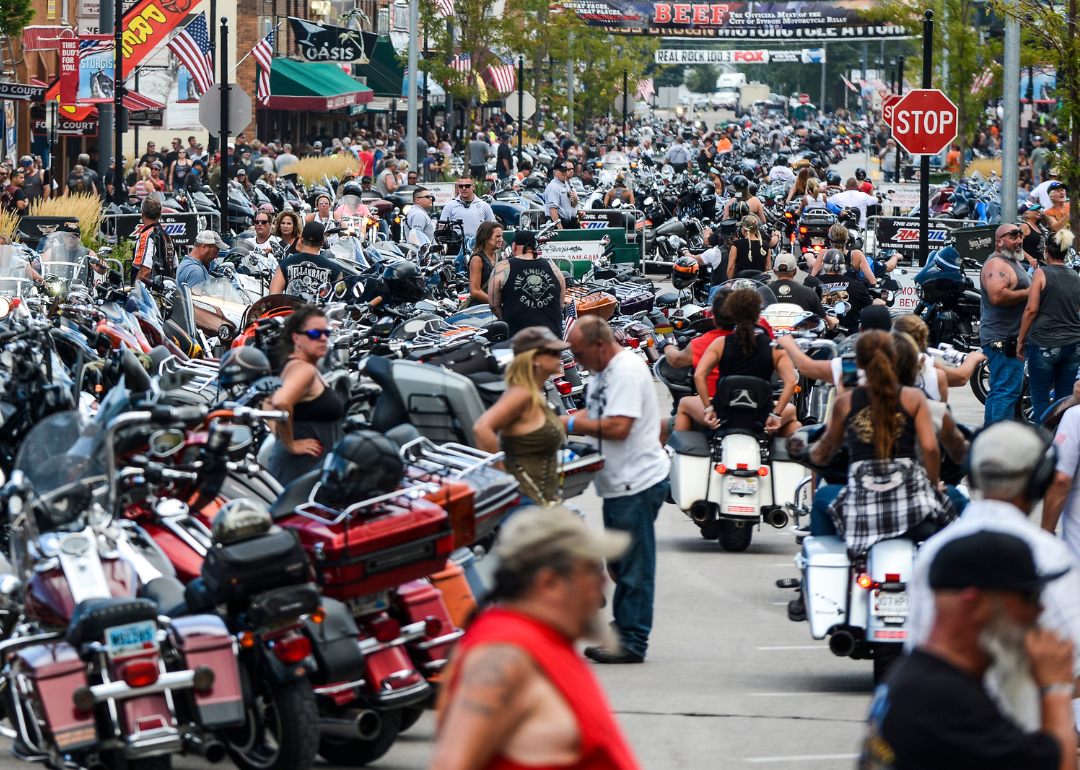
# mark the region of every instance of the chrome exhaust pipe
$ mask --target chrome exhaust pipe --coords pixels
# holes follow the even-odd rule
[[[374,740],[382,732],[382,718],[379,712],[369,709],[353,709],[342,712],[341,716],[329,717],[321,717],[319,721],[319,729],[322,734],[342,738],[368,740]]]
[[[210,763],[215,764],[223,760],[226,756],[226,749],[224,744],[212,738],[189,734],[185,738],[184,745],[186,753],[191,753],[202,757]],[[109,770],[103,766],[101,770]]]
[[[698,501],[692,505],[689,512],[692,519],[699,524],[705,523],[711,521],[715,518],[713,506],[709,503],[704,501]]]
[[[856,641],[852,633],[846,630],[837,630],[829,637],[829,648],[834,655],[841,657],[849,657],[855,650]]]
[[[789,519],[787,512],[783,509],[778,507],[771,510],[765,517],[766,522],[777,529],[782,529],[787,526]]]

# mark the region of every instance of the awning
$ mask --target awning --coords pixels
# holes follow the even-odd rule
[[[394,47],[389,37],[384,35],[376,37],[370,33],[364,33],[365,48],[369,61],[364,64],[353,64],[353,73],[367,78],[367,83],[379,97],[400,97],[404,74],[404,67],[400,64]]]
[[[72,107],[60,107],[60,134],[64,136],[96,136],[99,119],[98,108],[93,105],[81,105]],[[129,90],[124,97],[124,105],[129,110],[129,126],[161,127],[163,123],[164,104]],[[33,134],[42,136],[46,134],[47,126],[44,106],[34,105],[31,112]]]
[[[272,109],[297,110],[316,112],[326,112],[354,105],[365,104],[371,101],[374,95],[373,91],[344,73],[337,64],[321,62],[299,62],[284,58],[275,58],[272,64],[270,82],[270,96],[265,106]]]

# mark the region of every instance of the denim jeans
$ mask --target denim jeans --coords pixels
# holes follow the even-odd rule
[[[622,558],[608,565],[616,585],[613,602],[614,620],[619,632],[622,645],[626,650],[641,656],[645,655],[652,624],[655,588],[656,542],[654,525],[658,512],[669,492],[669,480],[664,480],[637,494],[603,499],[603,521],[606,528],[625,531],[633,537],[630,548]]]
[[[838,534],[833,521],[827,510],[829,506],[845,486],[837,484],[826,484],[818,487],[814,495],[810,516],[810,536],[834,536]]]
[[[1052,388],[1056,399],[1071,395],[1073,386],[1080,368],[1080,343],[1059,347],[1047,348],[1030,345],[1026,356],[1027,360],[1030,389],[1034,418],[1037,424],[1050,405],[1050,392]]]
[[[989,390],[984,407],[984,427],[994,423],[1014,418],[1016,404],[1022,394],[1023,376],[1023,362],[1016,358],[1008,358],[1001,352],[987,345],[982,348],[988,360],[989,376]]]

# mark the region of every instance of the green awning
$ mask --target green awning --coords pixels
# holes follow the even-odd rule
[[[376,96],[400,98],[402,94],[404,75],[404,68],[399,62],[394,48],[389,37],[384,35],[376,38],[370,49],[366,53],[369,63],[352,65],[354,74],[364,77]],[[364,33],[365,49],[370,41],[371,33]]]
[[[322,62],[300,62],[285,58],[275,58],[272,63],[270,81],[270,97],[264,106],[272,109],[299,110],[315,112],[325,112],[370,102],[374,96],[373,91],[345,73],[337,64]]]

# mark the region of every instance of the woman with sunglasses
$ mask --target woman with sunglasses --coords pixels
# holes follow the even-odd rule
[[[177,157],[170,166],[168,177],[170,189],[175,190],[180,190],[184,189],[184,182],[187,175],[191,170],[192,166],[185,149],[181,148],[177,152]]]
[[[470,295],[467,306],[490,304],[490,299],[487,291],[491,275],[503,246],[503,229],[498,223],[485,221],[477,228],[474,248],[469,260],[469,279]]]
[[[328,194],[322,193],[317,196],[316,203],[316,210],[306,217],[306,222],[314,222],[325,226],[334,220],[331,211],[331,200]]]
[[[288,256],[297,253],[302,226],[300,215],[293,210],[285,210],[278,214],[274,223],[273,235],[278,238],[283,248],[283,256]]]
[[[474,431],[478,448],[493,453],[502,450],[505,454],[505,469],[518,480],[523,496],[522,505],[551,505],[560,501],[558,453],[565,440],[564,426],[548,405],[542,390],[548,378],[560,372],[562,351],[570,347],[545,326],[524,328],[512,338],[512,347],[515,357],[506,374],[507,389],[495,404],[476,421]]]
[[[266,469],[283,485],[318,467],[326,455],[343,437],[344,403],[334,390],[326,385],[318,370],[318,363],[326,354],[329,342],[327,318],[321,308],[311,305],[304,305],[293,312],[285,321],[282,337],[282,345],[285,362],[279,374],[283,382],[272,398],[273,408],[289,412],[290,420],[280,424]]]

